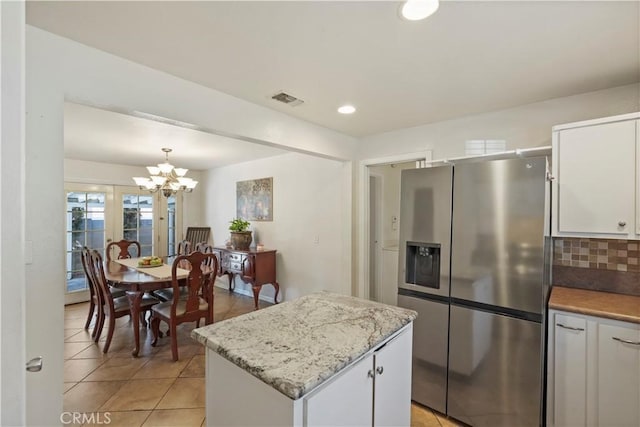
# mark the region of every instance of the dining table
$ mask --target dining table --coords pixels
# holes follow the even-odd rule
[[[137,358],[140,348],[140,306],[143,293],[170,287],[172,281],[171,272],[174,257],[168,257],[163,260],[163,264],[158,266],[141,266],[137,264],[142,258],[132,258],[112,260],[105,260],[104,265],[105,276],[110,285],[116,288],[125,290],[130,304],[131,317],[134,334],[134,348],[131,354]],[[179,281],[185,281],[189,273],[189,264],[183,264],[176,270],[176,276]]]

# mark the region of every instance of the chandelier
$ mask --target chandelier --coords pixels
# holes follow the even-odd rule
[[[147,170],[149,171],[150,177],[132,177],[141,190],[147,190],[153,193],[160,190],[165,197],[169,197],[175,194],[179,191],[183,191],[188,193],[193,191],[198,182],[185,176],[189,169],[176,168],[169,163],[168,156],[172,149],[168,148],[161,148],[165,155],[165,162],[161,163],[156,166],[147,166]]]

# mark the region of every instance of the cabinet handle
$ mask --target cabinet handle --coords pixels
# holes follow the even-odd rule
[[[368,378],[374,378],[374,374],[375,375],[373,370],[369,370],[367,374]]]
[[[378,366],[376,369],[377,374],[382,375],[384,370],[383,367],[384,366]]]
[[[624,227],[628,224],[624,221],[619,221],[618,224],[619,227]]]
[[[556,325],[562,328],[575,331],[584,331],[584,328],[572,327],[564,325],[560,323],[557,323]]]
[[[633,341],[624,339],[617,337],[612,337],[612,339],[623,343],[638,346],[640,346],[640,341]]]

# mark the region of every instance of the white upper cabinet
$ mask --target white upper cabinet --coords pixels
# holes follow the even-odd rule
[[[633,239],[640,239],[640,199],[637,188],[640,155],[636,155],[639,147],[638,126],[640,112],[621,116],[557,126],[553,127],[553,160],[554,192],[553,235],[560,236]]]

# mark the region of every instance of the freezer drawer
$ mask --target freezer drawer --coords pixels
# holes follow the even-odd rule
[[[446,413],[448,325],[449,307],[447,303],[437,302],[400,294],[398,298],[398,306],[418,311],[418,316],[414,323],[412,377],[412,400],[436,410],[442,413]]]
[[[540,323],[529,321],[452,305],[451,312],[449,363],[449,386],[448,415],[473,426],[506,426],[537,427],[541,425],[542,379],[542,354],[541,350],[542,328]]]

